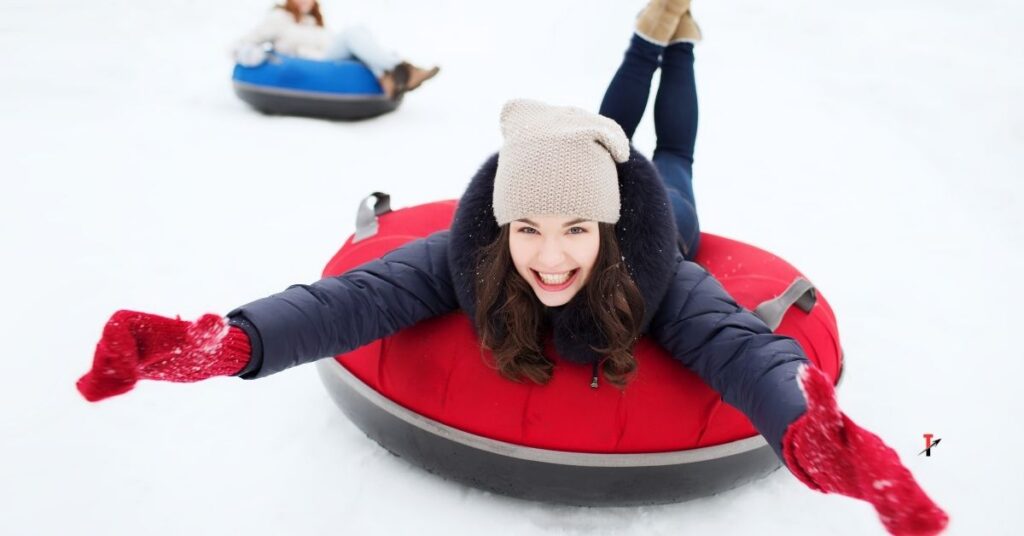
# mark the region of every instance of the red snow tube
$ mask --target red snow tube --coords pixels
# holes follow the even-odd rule
[[[550,347],[547,353],[557,366],[550,382],[543,386],[504,380],[484,358],[467,315],[460,312],[422,322],[395,335],[320,363],[320,373],[331,394],[353,421],[388,450],[434,472],[482,488],[518,497],[573,504],[647,504],[678,501],[723,491],[768,473],[780,466],[776,456],[743,414],[723,401],[715,391],[650,340],[641,339],[636,348],[639,372],[624,391],[603,383],[597,390],[590,387],[591,367],[561,360]],[[777,256],[741,242],[704,233],[697,262],[710,271],[742,306],[751,309],[781,294],[802,274]],[[411,241],[450,227],[457,202],[443,201],[392,211],[378,203],[376,233],[354,243],[351,236],[324,269],[323,276],[335,276]],[[794,307],[787,310],[775,332],[795,338],[811,360],[835,380],[841,369],[841,354],[835,318],[825,298],[816,292],[807,312]]]

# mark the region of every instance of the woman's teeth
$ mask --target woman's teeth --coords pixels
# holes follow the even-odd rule
[[[565,283],[569,278],[572,275],[573,271],[566,272],[557,274],[549,274],[545,273],[537,272],[543,282],[548,285],[559,285]]]

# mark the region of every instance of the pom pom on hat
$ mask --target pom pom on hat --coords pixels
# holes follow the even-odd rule
[[[534,215],[562,215],[615,224],[619,219],[620,204],[616,164],[628,160],[630,152],[629,141],[621,127],[613,120],[576,107],[554,106],[531,100],[520,99],[507,102],[501,113],[501,126],[504,142],[500,151],[494,189],[493,203],[495,218],[499,225]]]

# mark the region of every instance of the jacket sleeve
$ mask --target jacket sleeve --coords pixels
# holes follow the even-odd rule
[[[288,19],[292,16],[282,9],[276,8],[272,8],[267,14],[261,22],[242,37],[234,44],[232,50],[236,51],[241,47],[247,45],[259,45],[266,42],[274,42],[292,22]]]
[[[714,277],[693,262],[683,262],[677,271],[666,296],[655,315],[648,333],[671,355],[692,370],[722,396],[723,400],[743,412],[782,460],[782,438],[788,425],[806,411],[806,402],[797,377],[798,368],[809,361],[796,341],[788,337],[776,335],[758,318],[738,305]]]
[[[409,243],[377,260],[369,262],[338,276],[323,279],[310,285],[293,285],[282,292],[239,307],[228,314],[231,323],[248,332],[253,348],[253,358],[239,376],[246,379],[260,378],[304,363],[350,351],[428,318],[458,310],[448,264],[448,231],[442,231]]]

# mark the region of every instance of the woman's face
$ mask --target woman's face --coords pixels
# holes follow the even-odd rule
[[[293,5],[303,14],[308,14],[313,8],[316,0],[292,0]]]
[[[570,301],[585,284],[596,260],[599,249],[599,229],[598,222],[563,216],[532,216],[511,222],[509,244],[511,256],[517,271],[530,285],[541,303],[550,307],[563,305]]]

